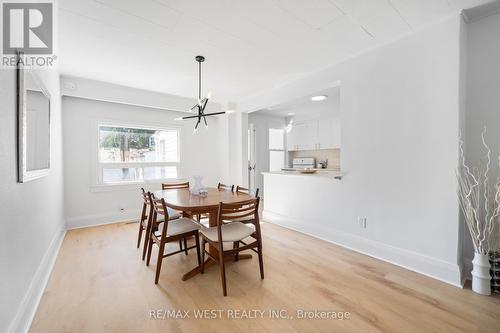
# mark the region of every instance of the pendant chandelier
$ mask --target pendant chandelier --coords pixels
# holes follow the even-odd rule
[[[194,130],[196,132],[202,120],[207,128],[209,126],[205,117],[218,115],[227,113],[225,111],[210,113],[205,113],[205,109],[208,101],[211,96],[209,92],[206,97],[202,99],[201,94],[202,96],[202,63],[206,59],[202,56],[199,55],[194,58],[198,63],[198,102],[188,112],[195,112],[198,114],[183,117],[180,119],[191,119],[196,118],[197,120]]]

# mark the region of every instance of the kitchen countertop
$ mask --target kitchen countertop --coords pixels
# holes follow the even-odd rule
[[[318,171],[317,172],[312,174],[304,174],[297,171],[274,171],[262,172],[262,174],[278,175],[295,176],[309,177],[320,178],[325,178],[335,180],[340,180],[342,176],[342,174],[339,170],[331,169],[314,169]]]
[[[311,168],[311,170],[321,171],[336,172],[340,172],[340,168]],[[298,169],[290,168],[284,168],[280,170],[283,171],[295,171]]]

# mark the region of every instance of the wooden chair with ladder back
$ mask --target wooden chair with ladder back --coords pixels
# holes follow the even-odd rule
[[[238,185],[237,187],[236,185],[236,189],[235,193],[243,193],[256,198],[259,198],[258,193],[259,195],[259,189],[257,188],[253,190],[246,188],[243,187]],[[247,224],[252,224],[253,226],[253,222],[252,219],[247,219],[243,218],[238,221]],[[260,203],[260,198],[259,200],[259,205]],[[237,245],[236,243],[235,246]]]
[[[189,189],[190,185],[189,181],[185,182],[180,182],[176,182],[162,183],[162,190],[166,190],[185,189]],[[189,217],[191,215],[187,214],[189,212],[176,212],[179,214],[185,217]],[[179,248],[182,249],[182,240],[179,240]],[[186,241],[184,241],[184,247],[187,247]],[[187,255],[187,251],[186,249],[186,253]]]
[[[172,183],[162,183],[162,190],[177,189],[189,189],[189,182],[176,182]]]
[[[259,198],[254,199],[233,203],[220,203],[218,213],[218,222],[216,227],[204,228],[200,230],[202,240],[201,245],[202,257],[200,270],[203,275],[204,271],[204,258],[206,253],[213,260],[219,264],[222,283],[223,295],[227,296],[225,268],[224,257],[233,257],[236,262],[240,251],[251,250],[258,254],[260,274],[262,279],[264,279],[264,271],[262,253],[262,242],[259,215],[258,216]],[[208,243],[217,249],[218,255],[217,257],[212,256],[209,251],[205,251],[205,244]],[[224,242],[233,242],[233,248],[228,250],[224,250],[223,245]],[[249,237],[253,238],[252,243],[246,243],[244,240]],[[253,223],[254,228],[248,226],[241,222],[243,220],[247,223]]]
[[[253,190],[246,188],[243,187],[238,185],[237,187],[236,185],[236,193],[243,193],[247,194],[251,196],[258,197],[259,193],[259,189],[257,188]]]
[[[234,185],[227,185],[219,182],[217,188],[217,189],[222,190],[230,191],[233,192],[234,190]]]
[[[142,260],[144,260],[146,255],[147,248],[150,238],[151,219],[153,214],[153,206],[151,202],[150,192],[146,192],[143,187],[141,189],[141,193],[143,201],[143,205],[140,218],[139,225],[137,244],[137,248],[139,248],[141,242],[143,231],[145,231],[144,238],[143,250],[142,255]],[[168,211],[168,216],[170,220],[176,219],[182,217],[179,213],[174,210],[167,207]]]
[[[164,199],[155,199],[154,194],[150,194],[152,204],[154,208],[151,223],[150,241],[148,245],[148,249],[146,265],[149,266],[153,244],[157,245],[159,249],[158,253],[155,280],[155,284],[157,284],[159,279],[161,268],[163,258],[186,251],[190,249],[196,248],[198,265],[201,265],[199,234],[199,224],[195,221],[189,218],[182,217],[174,220],[169,220],[168,209]],[[171,242],[180,241],[183,240],[185,245],[184,249],[165,254],[165,245]],[[195,237],[195,245],[190,247],[185,246],[187,245],[186,239],[191,237]],[[164,216],[163,220],[158,220],[158,216]]]

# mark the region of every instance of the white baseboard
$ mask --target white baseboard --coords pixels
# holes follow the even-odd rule
[[[64,226],[54,237],[43,257],[34,275],[23,299],[16,313],[7,330],[8,333],[24,333],[28,331],[30,327],[35,314],[44,291],[51,273],[64,238],[66,231]]]
[[[462,288],[463,286],[461,279],[461,267],[457,264],[450,263],[439,259],[383,243],[329,228],[328,230],[309,226],[302,221],[265,210],[263,212],[263,220],[270,223],[279,225],[349,249],[402,267],[444,282]]]
[[[132,210],[122,213],[110,212],[108,213],[94,214],[76,217],[71,217],[66,219],[67,225],[67,229],[69,230],[109,224],[120,222],[125,222],[138,221],[141,213],[139,210]]]

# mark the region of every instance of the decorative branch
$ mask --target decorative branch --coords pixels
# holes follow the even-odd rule
[[[488,254],[490,250],[495,250],[495,240],[491,238],[495,230],[499,228],[498,219],[500,212],[500,175],[496,180],[495,184],[493,188],[489,182],[489,178],[491,159],[491,151],[485,140],[486,128],[484,128],[481,135],[482,143],[486,150],[486,159],[480,161],[479,166],[471,170],[465,161],[464,142],[460,136],[459,141],[460,163],[457,168],[456,173],[458,184],[457,192],[461,208],[472,239],[475,251],[482,254]]]

